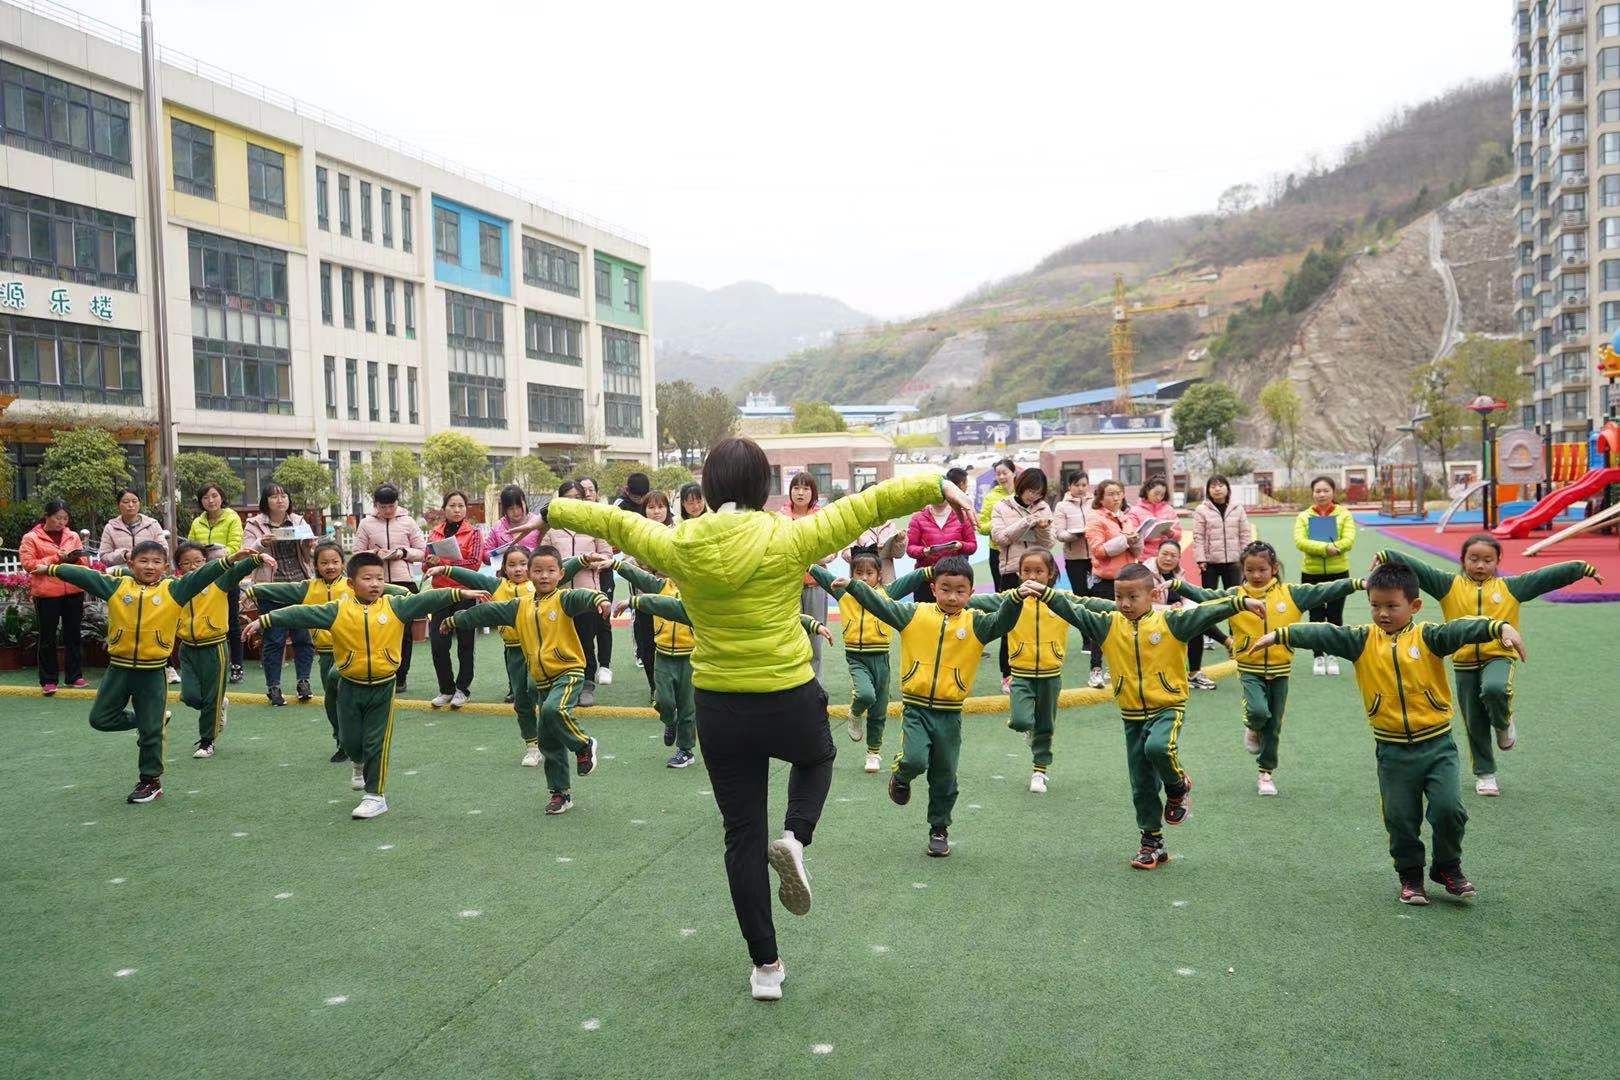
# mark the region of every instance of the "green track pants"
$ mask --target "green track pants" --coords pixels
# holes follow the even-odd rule
[[[1433,866],[1456,866],[1460,861],[1462,840],[1468,815],[1462,803],[1459,785],[1459,761],[1456,745],[1449,734],[1413,744],[1376,743],[1377,770],[1383,818],[1389,837],[1389,848],[1396,870],[1422,869],[1425,853],[1420,831],[1425,812],[1431,828],[1433,844]]]
[[[366,793],[380,795],[385,793],[393,724],[395,680],[391,678],[379,684],[362,684],[339,678],[337,687],[339,734],[339,745],[350,760],[363,764]]]
[[[851,713],[855,716],[864,716],[867,748],[868,753],[880,753],[888,714],[890,675],[890,654],[885,652],[846,652],[852,687]]]
[[[1010,715],[1008,726],[1012,731],[1031,734],[1031,745],[1034,772],[1046,773],[1052,761],[1052,746],[1058,697],[1061,679],[1057,676],[1041,677],[1027,677],[1014,674],[1010,687]]]
[[[695,694],[692,679],[691,657],[684,655],[671,655],[655,650],[653,658],[656,707],[660,718],[666,727],[674,726],[676,748],[690,752],[696,744]]]
[[[948,827],[958,794],[957,769],[961,743],[961,711],[930,709],[908,703],[903,706],[901,744],[891,771],[901,782],[909,784],[918,776],[926,773],[929,787],[928,822],[931,828]]]
[[[539,702],[538,743],[543,756],[544,768],[549,790],[554,793],[568,792],[570,788],[570,767],[567,754],[580,752],[589,746],[589,738],[572,716],[583,686],[583,671],[566,673],[542,688],[530,682],[532,697]]]
[[[317,651],[323,698],[323,707],[330,726],[334,743],[341,745],[338,711],[338,695],[340,678],[337,673],[332,651]]]
[[[1492,775],[1496,772],[1494,739],[1496,730],[1506,730],[1512,718],[1514,668],[1512,660],[1496,657],[1479,669],[1455,669],[1455,684],[1471,756],[1473,772],[1476,776]]]
[[[1278,764],[1281,732],[1289,689],[1289,677],[1285,675],[1271,678],[1245,672],[1240,674],[1240,681],[1244,711],[1243,724],[1260,736],[1261,749],[1256,761],[1260,771],[1273,772]]]
[[[513,708],[517,718],[520,736],[526,745],[538,743],[538,724],[533,686],[527,661],[520,645],[508,645],[503,650],[503,658],[513,699]]]
[[[98,687],[89,715],[89,726],[100,731],[137,731],[139,773],[142,778],[157,779],[163,775],[166,746],[166,715],[167,689],[165,668],[133,668],[114,665],[108,667]],[[133,712],[125,708],[132,704]]]
[[[1176,792],[1182,791],[1187,777],[1180,765],[1178,751],[1179,733],[1184,720],[1184,709],[1176,708],[1164,710],[1144,720],[1123,720],[1129,779],[1138,828],[1144,833],[1157,833],[1161,830],[1164,805],[1160,789]]]
[[[218,738],[225,705],[228,668],[227,642],[221,641],[211,645],[198,646],[182,643],[180,647],[179,670],[181,677],[181,700],[184,705],[198,710],[199,743],[211,744]]]

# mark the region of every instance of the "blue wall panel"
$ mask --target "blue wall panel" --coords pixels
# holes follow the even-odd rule
[[[512,296],[511,273],[511,225],[509,221],[435,194],[432,198],[433,207],[452,211],[460,215],[460,259],[457,264],[435,257],[435,277],[440,282],[507,297]],[[491,224],[501,231],[501,272],[497,275],[485,272],[480,264],[479,222]]]

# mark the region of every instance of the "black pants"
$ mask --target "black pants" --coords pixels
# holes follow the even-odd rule
[[[1090,596],[1111,600],[1115,599],[1115,582],[1110,579],[1098,579],[1090,591]],[[1090,664],[1093,669],[1098,669],[1102,667],[1102,646],[1100,641],[1089,643]]]
[[[242,629],[240,617],[240,588],[233,586],[228,592],[228,627],[229,663],[234,667],[243,667],[244,651],[241,633]]]
[[[772,758],[790,763],[784,828],[809,847],[830,788],[836,751],[828,724],[826,692],[814,679],[796,688],[774,693],[729,693],[697,689],[695,695],[699,741],[725,831],[725,866],[734,908],[754,965],[771,964],[778,959],[767,858],[769,773]]]
[[[654,681],[654,634],[652,617],[646,613],[636,612],[632,625],[636,655],[641,662],[648,684],[650,693],[656,693]]]
[[[1309,622],[1325,622],[1335,625],[1343,626],[1344,598],[1309,609]],[[1345,571],[1331,574],[1323,574],[1301,573],[1301,583],[1312,584],[1342,580],[1349,577],[1349,573]],[[1313,652],[1313,656],[1319,657],[1325,655],[1320,652]]]
[[[1003,573],[998,570],[1000,552],[992,551],[990,557],[994,586],[998,592],[1019,588],[1020,578],[1016,572]],[[999,650],[999,664],[1003,680],[1011,675],[1008,649],[1007,634],[1000,637]]]
[[[82,677],[82,646],[81,631],[84,597],[81,592],[58,597],[36,597],[34,602],[37,618],[39,683],[43,685],[63,681],[71,684]],[[58,629],[59,624],[65,660],[65,668],[59,681],[57,666]]]
[[[440,695],[451,695],[458,689],[464,694],[469,694],[474,675],[475,629],[458,625],[450,636],[441,634],[440,629],[445,619],[472,606],[471,601],[462,601],[433,613],[430,620],[430,638],[432,657]],[[453,672],[450,653],[453,640],[457,655],[456,668]]]
[[[400,663],[396,672],[396,684],[403,687],[408,676],[411,661],[413,645],[413,637],[412,628],[408,627],[403,636]],[[418,586],[414,581],[390,582],[413,593],[418,592]]]
[[[595,656],[599,666],[611,667],[612,662],[613,640],[611,620],[598,617],[597,622],[595,644]],[[614,597],[616,578],[612,568],[601,570],[599,576],[600,591],[611,601]]]
[[[1233,562],[1225,563],[1206,563],[1201,575],[1200,585],[1205,589],[1229,588],[1240,584],[1242,578],[1240,564]]]
[[[1089,579],[1092,562],[1088,559],[1064,559],[1064,565],[1071,592],[1078,596],[1090,595]],[[1093,644],[1088,635],[1082,633],[1082,646],[1089,651],[1093,651]]]

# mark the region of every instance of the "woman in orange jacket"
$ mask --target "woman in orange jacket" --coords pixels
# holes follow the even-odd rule
[[[60,625],[65,661],[62,676],[74,687],[85,687],[87,683],[82,674],[82,644],[81,635],[84,595],[81,590],[53,576],[37,575],[30,578],[29,586],[37,617],[38,675],[43,694],[51,697],[58,688],[57,644]],[[32,575],[36,568],[79,561],[83,547],[81,538],[71,527],[70,513],[64,500],[53,499],[46,503],[41,519],[22,539],[19,545],[19,560],[23,569]]]
[[[1085,533],[1088,551],[1091,557],[1091,572],[1097,578],[1090,595],[1110,600],[1114,598],[1115,579],[1125,566],[1140,559],[1143,547],[1137,528],[1124,512],[1125,491],[1122,485],[1116,480],[1105,480],[1097,485]],[[1100,642],[1095,642],[1090,649],[1091,671],[1087,684],[1093,688],[1106,686],[1107,674],[1103,669]]]

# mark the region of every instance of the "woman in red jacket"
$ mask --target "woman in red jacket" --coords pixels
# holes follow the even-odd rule
[[[65,660],[63,675],[71,685],[82,688],[88,685],[82,675],[82,649],[81,632],[84,598],[83,591],[51,575],[30,576],[29,586],[37,617],[38,673],[43,695],[52,696],[58,688],[57,651],[57,630],[61,626]],[[42,518],[22,539],[19,545],[19,560],[23,570],[31,574],[37,567],[76,562],[82,553],[81,537],[71,528],[70,513],[64,500],[53,499],[46,503]]]
[[[977,551],[977,524],[970,515],[945,501],[927,507],[913,515],[908,524],[906,550],[919,569],[932,566],[941,559],[951,555],[970,556]],[[913,594],[916,602],[933,602],[935,598],[930,582],[918,584]],[[965,488],[967,477],[965,470],[955,467],[945,474],[946,480],[960,488]]]
[[[456,613],[471,606],[468,601],[439,609],[431,618],[429,637],[439,693],[429,703],[434,708],[450,707],[457,710],[468,701],[474,673],[475,629],[456,625],[453,635],[457,652],[457,670],[453,670],[450,657],[451,637],[440,633],[442,623]],[[458,490],[445,494],[442,504],[443,516],[428,536],[428,545],[451,537],[457,542],[460,558],[448,559],[429,553],[423,559],[424,570],[430,573],[429,588],[457,588],[445,569],[454,566],[477,572],[483,568],[483,537],[478,528],[467,519],[468,503],[466,495]]]

